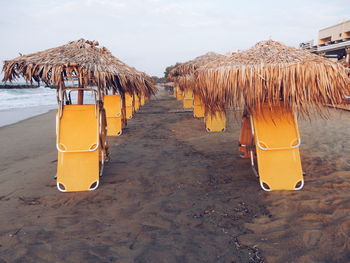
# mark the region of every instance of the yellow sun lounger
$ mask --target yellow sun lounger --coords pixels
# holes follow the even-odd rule
[[[179,87],[174,87],[173,90],[173,94],[174,98],[178,99],[177,98],[177,96],[178,90],[177,92],[178,88]]]
[[[134,112],[138,111],[140,108],[140,99],[137,93],[135,92],[133,95],[133,99],[134,99],[133,103],[134,107]]]
[[[57,186],[59,190],[63,192],[82,191],[94,190],[99,186],[100,164],[100,140],[99,131],[100,115],[96,105],[67,105],[58,110],[56,121],[56,132],[57,134],[56,145],[58,152],[57,177]]]
[[[140,98],[140,103],[142,107],[145,103],[147,101],[145,100],[145,96],[142,94]]]
[[[194,95],[192,90],[186,89],[185,89],[183,93],[183,108],[186,109],[192,109],[193,107]]]
[[[177,88],[177,97],[176,95],[177,100],[182,101],[183,99],[183,92],[178,86]]]
[[[205,119],[205,124],[207,132],[221,132],[225,131],[226,127],[226,117],[224,113],[222,112],[217,112],[214,114],[206,114]]]
[[[250,117],[246,114],[244,114],[242,120],[242,124],[240,137],[238,149],[242,154],[241,157],[244,158],[250,158],[250,154],[249,147],[252,143],[252,133],[251,128]]]
[[[252,134],[253,134],[256,147],[256,154],[258,166],[258,174],[261,186],[265,191],[278,190],[300,190],[304,184],[299,149],[301,142],[296,118],[294,113],[284,110],[279,106],[273,106],[272,110],[265,104],[261,111],[252,115],[251,120]],[[254,169],[254,159],[253,152],[251,152],[252,164]]]
[[[120,136],[122,133],[122,102],[121,95],[117,94],[113,95],[105,95],[104,98],[104,107],[106,111],[107,123],[107,136]]]
[[[193,113],[194,117],[199,118],[203,118],[205,113],[205,110],[204,105],[199,95],[195,93],[194,94],[193,109]]]
[[[131,119],[133,116],[133,96],[129,93],[125,93],[125,109],[126,119]]]

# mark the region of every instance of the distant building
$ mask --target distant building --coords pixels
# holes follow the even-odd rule
[[[346,67],[350,68],[350,20],[319,30],[317,43],[315,46],[313,40],[298,44],[301,49],[309,50],[310,52],[314,53],[342,62]]]
[[[318,45],[320,46],[332,44],[350,40],[350,20],[349,20],[339,24],[322,29],[319,31],[318,40]]]

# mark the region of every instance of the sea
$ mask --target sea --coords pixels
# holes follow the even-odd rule
[[[0,110],[19,109],[38,106],[53,106],[57,104],[56,99],[56,90],[48,88],[42,87],[37,88],[5,89],[0,89]]]
[[[56,90],[48,88],[42,87],[36,88],[22,88],[0,89],[0,127],[12,124],[28,118],[30,118],[47,112],[53,109],[57,108],[56,95]]]
[[[43,87],[31,88],[14,88],[6,89],[0,88],[0,127],[12,124],[28,118],[43,114],[49,111],[57,108],[56,90],[47,87]],[[84,97],[84,102],[88,104],[94,103],[94,98],[91,92],[85,92]],[[72,100],[76,102],[77,98],[76,93],[72,93]]]

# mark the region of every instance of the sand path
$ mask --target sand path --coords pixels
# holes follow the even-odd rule
[[[306,174],[304,190],[297,192],[279,192],[267,193],[261,190],[250,168],[249,160],[241,160],[236,148],[241,122],[230,118],[230,125],[225,133],[209,134],[204,131],[202,120],[194,119],[191,113],[183,111],[179,102],[162,93],[146,104],[130,122],[122,137],[111,138],[112,161],[107,164],[99,189],[93,192],[61,194],[55,187],[56,158],[54,124],[54,111],[46,114],[0,129],[0,220],[0,262],[273,262],[284,263],[288,262],[323,263],[350,262],[350,141],[350,112],[331,110],[334,117],[330,120],[299,121],[302,138],[301,150],[303,169]]]
[[[262,202],[266,194],[259,187],[249,168],[249,162],[239,159],[236,147],[239,129],[231,126],[225,134],[209,134],[204,131],[202,120],[193,119],[191,112],[182,112],[180,103],[161,94],[158,98],[148,102],[129,124],[122,137],[110,139],[112,159],[107,165],[99,189],[93,192],[63,194],[57,191],[53,177],[56,169],[56,156],[54,132],[54,112],[43,115],[0,129],[1,159],[0,192],[0,262],[262,262],[262,256],[259,250],[239,242],[239,236],[251,232],[243,225],[259,215],[269,215]]]

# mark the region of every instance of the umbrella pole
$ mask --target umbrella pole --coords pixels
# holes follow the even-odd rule
[[[84,91],[82,90],[78,90],[78,99],[77,104],[79,105],[83,105],[84,99]]]

